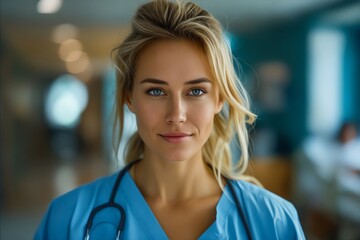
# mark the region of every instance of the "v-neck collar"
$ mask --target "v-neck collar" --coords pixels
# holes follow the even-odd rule
[[[165,240],[169,239],[165,232],[153,213],[150,207],[144,198],[142,194],[129,173],[130,172],[126,172],[122,181],[123,182],[120,186],[120,191],[124,197],[129,207],[135,216],[143,230],[150,239],[154,239]],[[227,233],[223,231],[223,224],[226,218],[229,213],[229,209],[231,204],[230,193],[227,186],[225,188],[216,206],[216,218],[214,222],[204,231],[198,239],[220,239]]]

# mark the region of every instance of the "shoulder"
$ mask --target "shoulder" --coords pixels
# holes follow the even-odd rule
[[[81,198],[89,196],[94,196],[94,193],[100,193],[110,191],[113,186],[114,183],[116,179],[117,173],[116,173],[112,175],[99,178],[89,183],[80,186],[54,199],[53,202],[54,203],[61,201],[70,201],[77,198]]]
[[[64,194],[59,196],[52,200],[49,210],[53,210],[65,208],[69,210],[73,207],[77,207],[77,205],[84,205],[88,206],[88,207],[96,202],[103,202],[107,201],[110,195],[111,190],[114,184],[116,178],[116,174],[100,178],[95,180],[91,182],[80,186]]]
[[[35,235],[35,239],[47,239],[47,236],[58,236],[58,239],[63,239],[68,238],[68,234],[75,231],[69,231],[84,225],[84,215],[88,215],[93,207],[100,204],[108,201],[111,193],[111,190],[115,182],[117,173],[110,176],[100,178],[90,183],[78,187],[54,199],[50,204]]]
[[[248,205],[253,205],[271,208],[269,210],[281,209],[291,214],[296,214],[296,210],[291,202],[271,192],[264,188],[248,182],[240,180],[236,181],[232,181],[234,187],[237,195]]]
[[[245,216],[254,233],[260,238],[267,236],[280,236],[280,239],[305,239],[301,225],[298,216],[297,212],[293,204],[279,196],[263,188],[245,181],[232,181],[237,199],[238,198]]]

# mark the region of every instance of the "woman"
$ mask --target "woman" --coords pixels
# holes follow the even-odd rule
[[[72,191],[54,200],[51,205],[36,235],[35,239],[110,239],[118,237],[124,239],[304,239],[296,211],[290,203],[271,193],[244,180],[251,178],[244,176],[248,160],[246,123],[252,123],[256,116],[250,112],[246,94],[235,73],[230,52],[224,40],[219,22],[211,15],[193,3],[175,3],[164,0],[155,0],[140,7],[133,20],[131,34],[113,51],[117,69],[117,104],[116,113],[118,120],[115,129],[119,129],[120,140],[123,132],[124,106],[136,115],[138,130],[129,142],[125,159],[127,166],[118,174],[101,179]],[[232,161],[229,145],[236,134],[242,154],[240,161]]]

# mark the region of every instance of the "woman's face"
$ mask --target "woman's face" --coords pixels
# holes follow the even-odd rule
[[[222,103],[219,99],[218,91],[212,78],[204,57],[200,49],[193,43],[183,40],[158,40],[143,49],[137,57],[133,89],[127,103],[130,110],[136,115],[138,131],[145,144],[145,157],[166,159],[172,161],[179,161],[201,157],[202,148],[212,132],[214,116],[221,110]]]

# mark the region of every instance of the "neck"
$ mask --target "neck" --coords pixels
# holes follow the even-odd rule
[[[175,204],[181,202],[197,198],[207,197],[215,195],[221,194],[221,190],[215,178],[211,168],[204,162],[200,153],[199,155],[191,159],[179,162],[173,162],[162,159],[152,158],[145,155],[143,159],[134,166],[131,173],[135,182],[146,199],[156,200],[165,203]]]

